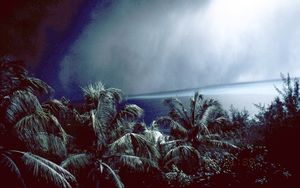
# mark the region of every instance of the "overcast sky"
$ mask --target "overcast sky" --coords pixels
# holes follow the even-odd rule
[[[280,78],[280,73],[289,73],[293,76],[300,76],[300,0],[179,0],[120,0],[105,8],[101,7],[101,3],[90,12],[91,20],[83,29],[78,38],[69,49],[60,64],[60,81],[66,91],[74,84],[82,85],[100,80],[106,85],[123,89],[128,94],[134,94],[199,87],[206,85]]]

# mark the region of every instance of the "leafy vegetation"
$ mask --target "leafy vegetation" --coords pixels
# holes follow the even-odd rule
[[[0,176],[3,185],[14,187],[61,187],[65,188],[78,187],[82,188],[103,187],[238,187],[246,186],[257,187],[291,186],[298,182],[299,173],[299,151],[297,153],[300,117],[300,104],[299,81],[283,76],[283,89],[277,89],[279,96],[268,106],[257,106],[261,111],[252,118],[246,110],[239,111],[233,107],[228,111],[224,110],[218,101],[206,98],[197,91],[187,105],[177,98],[169,98],[164,100],[164,104],[169,108],[169,114],[163,117],[158,117],[149,125],[145,125],[143,118],[144,110],[134,104],[129,104],[124,101],[122,92],[118,89],[105,87],[102,83],[91,84],[86,87],[82,88],[85,101],[81,104],[74,105],[67,98],[57,99],[52,98],[53,89],[44,82],[29,75],[20,62],[10,59],[0,59],[0,70]]]

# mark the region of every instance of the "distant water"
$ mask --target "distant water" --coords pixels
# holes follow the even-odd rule
[[[245,109],[249,111],[252,116],[259,111],[253,104],[269,104],[278,94],[275,88],[276,87],[280,89],[282,88],[282,80],[277,80],[273,80],[254,82],[241,83],[222,85],[209,86],[197,88],[181,90],[145,94],[128,96],[128,103],[133,103],[138,105],[145,110],[145,122],[149,124],[157,117],[169,114],[168,113],[168,108],[163,105],[164,98],[177,97],[187,103],[188,99],[193,96],[196,91],[200,91],[205,97],[212,98],[219,100],[225,109],[229,109],[231,105],[240,110]]]

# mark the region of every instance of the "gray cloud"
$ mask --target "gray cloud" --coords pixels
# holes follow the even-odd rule
[[[184,1],[176,0],[157,0],[147,1],[126,0],[122,1],[116,1],[108,8],[104,9],[99,5],[91,14],[92,20],[84,29],[81,35],[70,49],[61,63],[60,79],[66,90],[72,84],[84,85],[88,83],[100,80],[107,85],[123,89],[127,94],[132,94],[197,87],[205,85],[245,81],[252,81],[279,77],[280,72],[288,72],[295,76],[300,76],[300,26],[297,22],[300,15],[300,1],[290,0],[210,0],[203,1],[189,0]]]

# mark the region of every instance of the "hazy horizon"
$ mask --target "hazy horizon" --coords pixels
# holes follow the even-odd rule
[[[167,115],[168,110],[163,104],[163,99],[172,97],[176,97],[182,99],[187,99],[193,96],[194,92],[198,91],[202,94],[207,98],[212,98],[218,100],[221,104],[225,110],[229,110],[232,106],[239,110],[247,110],[253,117],[259,110],[254,104],[259,104],[267,106],[273,101],[275,97],[279,95],[275,88],[276,87],[281,89],[283,82],[280,80],[275,80],[273,81],[258,82],[248,83],[230,84],[217,86],[207,87],[196,89],[181,90],[175,91],[162,92],[146,94],[130,96],[127,98],[130,103],[135,103],[145,109],[146,119],[148,124],[154,117],[163,115]]]

